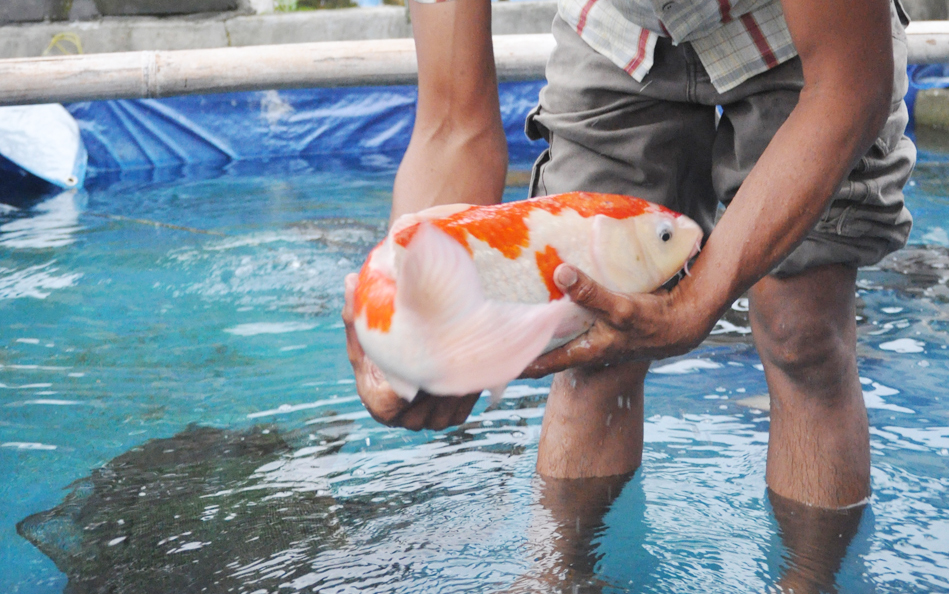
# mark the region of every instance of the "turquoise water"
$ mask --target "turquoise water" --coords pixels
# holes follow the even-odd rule
[[[801,575],[815,583],[828,571],[843,592],[949,592],[949,315],[948,159],[933,154],[923,158],[907,194],[917,216],[912,248],[860,275],[859,366],[872,427],[874,496],[863,516],[823,519],[820,530],[855,533],[845,554],[819,550],[803,558],[786,548],[787,530],[774,519],[788,511],[787,503],[770,502],[763,482],[769,416],[759,398],[767,389],[740,300],[704,346],[686,356],[656,364],[647,382],[645,464],[631,480],[545,483],[533,474],[547,382],[524,382],[512,388],[495,411],[482,400],[465,426],[444,431],[415,433],[383,427],[368,418],[355,393],[339,320],[343,279],[383,234],[396,160],[383,154],[353,160],[243,165],[231,169],[142,173],[139,179],[92,179],[87,190],[0,212],[0,474],[0,592],[54,593],[70,585],[72,592],[359,592],[728,592],[761,591]],[[522,197],[525,189],[509,187],[508,198]]]

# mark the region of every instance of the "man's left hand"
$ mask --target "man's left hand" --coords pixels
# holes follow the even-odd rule
[[[598,367],[629,360],[653,360],[683,354],[699,345],[712,329],[718,318],[701,314],[701,309],[690,304],[680,284],[671,290],[647,294],[622,295],[606,289],[572,266],[561,264],[555,271],[554,279],[560,289],[576,303],[594,312],[597,318],[590,330],[572,341],[538,358],[522,373],[522,377],[540,377],[572,367]]]

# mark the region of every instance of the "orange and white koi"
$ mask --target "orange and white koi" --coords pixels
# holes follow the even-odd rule
[[[680,271],[698,251],[703,231],[690,218],[641,199],[607,194],[576,192],[490,206],[459,204],[438,206],[398,218],[386,238],[371,253],[360,271],[354,297],[356,335],[368,356],[385,374],[395,393],[411,401],[419,389],[438,395],[459,395],[490,389],[494,398],[538,356],[571,340],[591,328],[594,315],[566,298],[553,281],[554,269],[566,261],[608,289],[621,293],[652,292]]]

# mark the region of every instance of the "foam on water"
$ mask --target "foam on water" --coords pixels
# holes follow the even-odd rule
[[[413,432],[381,426],[370,418],[356,395],[338,317],[344,276],[355,270],[384,229],[393,170],[351,170],[331,162],[282,172],[218,172],[217,177],[177,176],[175,183],[99,180],[69,204],[0,211],[0,474],[0,591],[33,593],[78,592],[122,591],[453,592],[541,591],[726,592],[765,591],[816,560],[789,557],[775,520],[790,508],[766,493],[764,475],[769,423],[764,375],[749,336],[746,299],[735,303],[708,342],[688,356],[655,364],[647,383],[644,465],[630,480],[543,481],[533,473],[548,383],[516,382],[492,410],[483,397],[465,424],[440,432]],[[858,313],[860,372],[871,425],[874,493],[869,507],[839,528],[854,535],[835,572],[841,592],[928,592],[949,590],[949,405],[946,309],[949,251],[932,245],[907,250],[860,275]],[[939,237],[949,202],[926,192],[944,192],[949,166],[925,164],[909,198],[923,202],[913,239]],[[605,512],[604,520],[588,521],[589,508]]]

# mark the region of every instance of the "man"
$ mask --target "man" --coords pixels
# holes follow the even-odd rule
[[[915,150],[905,136],[905,39],[897,8],[884,0],[703,0],[561,0],[553,31],[558,44],[547,66],[548,84],[528,122],[528,134],[545,137],[551,145],[535,166],[531,190],[535,195],[580,190],[623,193],[643,197],[688,214],[709,230],[718,199],[728,204],[688,276],[669,292],[631,296],[612,294],[566,264],[557,269],[555,279],[567,295],[599,316],[586,336],[540,358],[526,372],[535,378],[556,371],[544,418],[536,470],[542,475],[559,478],[621,475],[635,470],[642,460],[643,382],[650,360],[681,354],[698,345],[737,296],[749,291],[751,325],[769,386],[772,409],[766,481],[773,492],[791,500],[831,510],[854,505],[868,498],[870,467],[868,423],[856,367],[855,284],[857,266],[871,264],[905,243],[911,223],[900,193],[915,161]],[[418,118],[395,184],[392,217],[444,202],[495,203],[501,199],[507,158],[498,105],[487,0],[458,0],[431,5],[410,3],[419,63]],[[395,396],[362,352],[351,328],[353,278],[349,278],[346,319],[349,351],[362,401],[378,421],[410,428],[441,428],[465,420],[478,395],[438,398],[420,394],[410,405]],[[724,110],[716,126],[715,105]]]

